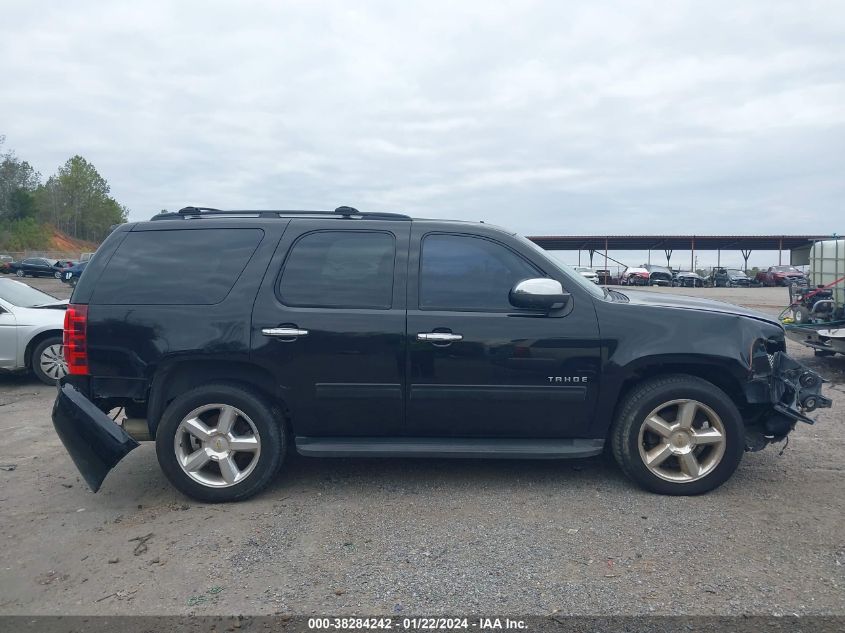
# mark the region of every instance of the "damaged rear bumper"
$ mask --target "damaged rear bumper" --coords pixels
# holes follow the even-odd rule
[[[59,386],[57,397],[53,406],[52,419],[56,431],[79,471],[93,492],[97,492],[109,471],[124,457],[139,445],[116,423],[98,408],[72,385],[66,383]]]

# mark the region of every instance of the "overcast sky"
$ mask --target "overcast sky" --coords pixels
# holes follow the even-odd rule
[[[531,2],[169,2],[0,2],[0,131],[9,147],[47,176],[77,152],[94,163],[134,221],[189,204],[234,208],[331,208],[343,203],[369,210],[402,210],[419,216],[482,219],[528,234],[757,233],[845,233],[845,2]]]

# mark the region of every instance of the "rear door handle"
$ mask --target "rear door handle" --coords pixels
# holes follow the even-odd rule
[[[440,343],[460,341],[463,339],[463,335],[446,332],[430,332],[426,333],[417,333],[417,340],[435,343]]]
[[[310,332],[307,330],[301,329],[294,327],[277,327],[273,328],[262,328],[262,334],[269,337],[280,338],[285,338],[289,339],[307,336]]]

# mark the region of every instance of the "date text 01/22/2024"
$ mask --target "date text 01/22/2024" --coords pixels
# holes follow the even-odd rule
[[[462,630],[475,629],[483,631],[506,630],[524,630],[528,628],[526,622],[520,619],[489,617],[483,617],[472,620],[468,618],[457,618],[409,617],[398,619],[381,617],[375,618],[350,617],[340,618],[317,618],[308,619],[308,628],[314,630],[355,630],[370,629],[435,630]]]

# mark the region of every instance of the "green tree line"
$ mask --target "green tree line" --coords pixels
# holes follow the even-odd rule
[[[72,237],[93,242],[101,242],[112,225],[125,222],[128,209],[111,197],[109,184],[85,158],[76,155],[67,160],[52,176],[42,182],[41,174],[28,162],[19,158],[10,150],[3,151],[5,137],[0,136],[0,248],[7,250],[22,250],[32,248],[43,248],[48,234],[47,225],[51,225]]]

